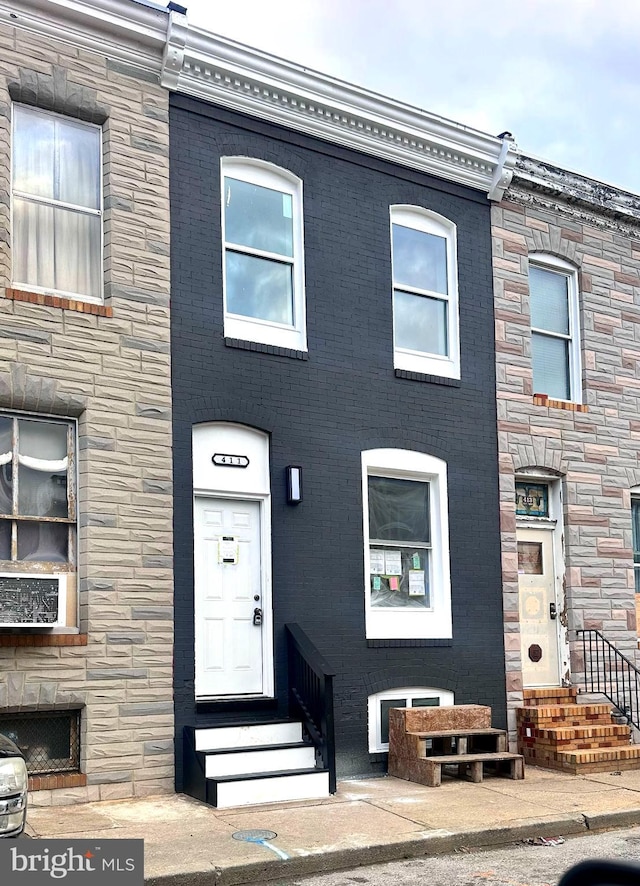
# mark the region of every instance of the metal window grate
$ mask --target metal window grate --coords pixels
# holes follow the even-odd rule
[[[0,732],[12,739],[25,755],[28,773],[32,775],[40,775],[65,772],[78,772],[80,757],[80,710],[55,712],[34,712],[0,717]]]

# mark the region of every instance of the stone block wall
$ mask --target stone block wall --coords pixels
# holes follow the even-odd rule
[[[81,709],[81,776],[57,777],[55,791],[45,778],[31,802],[54,804],[145,795],[173,790],[172,634],[173,630],[171,429],[169,314],[169,238],[168,95],[152,73],[17,27],[3,27],[0,42],[0,410],[16,414],[55,415],[78,419],[78,620],[76,633],[58,634],[12,630],[0,630],[0,715],[40,710]],[[12,102],[20,102],[102,124],[103,142],[105,304],[95,305],[11,287],[10,160]]]
[[[633,661],[637,651],[630,490],[640,483],[640,239],[640,222],[629,215],[615,215],[596,202],[564,199],[561,186],[555,192],[536,189],[517,179],[503,202],[492,209],[496,321],[497,383],[505,634],[508,702],[514,727],[513,708],[522,701],[514,483],[517,472],[527,467],[543,468],[561,479],[563,489],[565,584],[573,685],[581,686],[583,663],[575,630],[597,628]],[[533,396],[528,270],[529,255],[540,251],[567,260],[578,268],[583,399],[580,405]]]

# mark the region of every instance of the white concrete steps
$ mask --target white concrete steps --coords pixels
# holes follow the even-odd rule
[[[249,724],[203,728],[197,729],[195,733],[196,751],[210,751],[226,749],[232,749],[297,742],[302,741],[302,723],[293,721],[276,721],[267,723]]]
[[[225,808],[306,799],[317,799],[329,796],[329,772],[321,770],[275,772],[264,778],[262,774],[254,774],[243,779],[225,778],[216,780],[216,801],[214,805],[218,808]]]
[[[266,723],[244,724],[194,729],[194,744],[206,782],[205,795],[207,801],[219,809],[291,800],[324,798],[329,796],[329,772],[316,767],[315,747],[303,740],[302,723],[290,721],[275,721]]]
[[[207,754],[205,772],[207,778],[247,774],[283,771],[289,769],[315,769],[315,750],[311,744],[299,743],[276,746],[264,746],[247,749],[226,750]]]

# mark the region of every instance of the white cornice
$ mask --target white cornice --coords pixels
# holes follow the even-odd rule
[[[512,182],[512,190],[523,190],[535,192],[546,196],[547,200],[555,198],[569,204],[579,205],[596,212],[614,218],[632,220],[636,225],[640,220],[640,195],[635,194],[557,166],[549,162],[526,156],[519,155]],[[506,198],[511,195],[507,191]]]
[[[168,11],[156,5],[122,0],[40,0],[0,0],[0,22],[8,26],[16,26],[41,35],[69,43],[160,75],[169,19]]]
[[[499,201],[511,178],[517,152],[513,143],[392,100],[223,38],[190,27],[187,36],[183,65],[175,87],[176,92],[202,99],[388,160],[479,190]]]
[[[492,200],[500,200],[511,179],[518,152],[511,138],[498,138],[318,73],[251,48],[188,26],[186,18],[177,8],[170,12],[156,4],[123,0],[0,0],[0,21],[95,51],[154,73],[165,88],[247,114],[483,192]]]

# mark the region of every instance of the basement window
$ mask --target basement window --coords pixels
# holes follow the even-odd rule
[[[368,699],[369,753],[385,752],[389,751],[389,709],[394,708],[407,708],[431,706],[448,706],[454,704],[454,694],[447,690],[428,687],[399,687],[371,695]]]
[[[0,717],[0,732],[12,740],[24,754],[29,775],[42,775],[73,772],[79,772],[80,758],[80,710],[66,711],[29,712]]]

